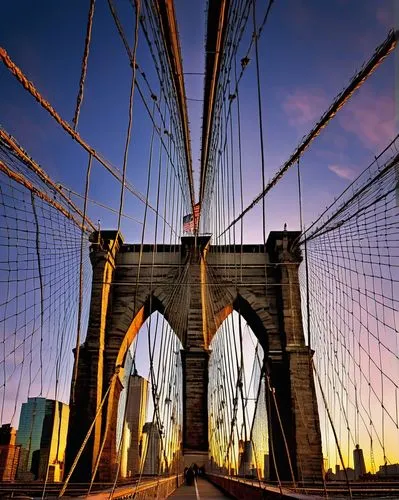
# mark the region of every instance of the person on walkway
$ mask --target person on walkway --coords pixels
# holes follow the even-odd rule
[[[186,475],[186,484],[189,486],[193,485],[194,479],[194,472],[192,467],[191,467],[187,470]]]

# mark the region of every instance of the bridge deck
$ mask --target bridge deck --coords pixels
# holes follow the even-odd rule
[[[174,498],[198,500],[203,499],[215,499],[229,498],[220,491],[220,490],[207,481],[201,478],[197,478],[196,485],[191,486],[183,485],[174,492],[169,498]]]

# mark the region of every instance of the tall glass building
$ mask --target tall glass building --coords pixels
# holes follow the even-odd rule
[[[142,439],[142,432],[146,417],[147,409],[148,381],[136,373],[129,377],[127,389],[128,395],[126,404],[124,428],[123,436],[124,440],[122,444],[121,455],[121,477],[130,477],[140,473],[141,464],[140,449],[140,443]]]
[[[120,463],[120,474],[122,478],[131,477],[140,472],[140,468],[141,462],[139,450],[143,426],[146,418],[147,406],[148,384],[147,380],[138,375],[137,371],[133,363],[133,357],[131,351],[128,349],[124,367],[124,375],[122,381],[124,389],[121,393],[119,400],[117,426],[117,447]]]
[[[18,479],[28,480],[35,479],[54,481],[61,481],[64,470],[65,453],[69,416],[69,406],[63,403],[40,397],[28,398],[27,402],[22,404],[19,426],[17,434],[16,444],[21,446],[20,458],[17,475]]]

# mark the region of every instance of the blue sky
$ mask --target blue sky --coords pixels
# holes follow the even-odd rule
[[[350,79],[384,39],[397,18],[391,0],[276,0],[260,41],[260,70],[267,180],[278,169]],[[309,224],[373,159],[393,138],[397,131],[395,108],[396,97],[395,64],[398,60],[398,50],[385,61],[331,122],[301,159],[305,224]],[[0,44],[66,121],[72,122],[78,88],[89,1],[80,0],[58,1],[14,0],[3,5],[0,20]],[[126,55],[105,1],[97,0],[85,93],[78,129],[82,137],[114,165],[122,166],[128,114],[128,102],[131,74]],[[18,83],[4,66],[0,64],[0,123],[42,166],[54,180],[82,194],[88,155],[81,150]],[[253,55],[240,87],[241,119],[243,150],[244,206],[261,191],[259,136],[254,59]],[[175,0],[181,44],[184,72],[201,74],[204,70],[205,4],[198,0]],[[141,193],[145,192],[152,124],[136,91],[131,146],[126,176]],[[289,229],[299,229],[296,172],[292,168],[266,199],[266,230],[281,229],[286,221]],[[185,76],[190,123],[195,189],[198,194],[203,82],[203,74]],[[96,163],[93,168],[90,197],[118,209],[120,185]],[[260,204],[245,217],[245,242],[261,242],[262,234],[258,222],[262,210]],[[157,94],[159,88],[145,40],[140,38],[137,59]],[[128,0],[117,0],[116,4],[132,45],[134,15]],[[102,228],[116,228],[116,216],[91,204],[89,214],[95,222],[100,219]],[[124,219],[121,228],[128,242],[139,242],[141,237],[141,226]],[[143,205],[127,193],[125,211],[140,220],[143,216]],[[153,204],[156,199],[156,184],[153,178],[149,197]],[[147,234],[147,241],[153,241],[151,234]],[[157,145],[154,156],[160,151]]]
[[[266,179],[273,174],[356,71],[385,37],[393,22],[393,3],[389,1],[341,0],[330,2],[287,0],[275,2],[260,43],[260,58],[266,162]],[[305,154],[302,161],[305,215],[310,220],[353,178],[394,135],[394,57],[390,56]],[[79,80],[88,2],[31,2],[26,0],[8,3],[3,9],[0,21],[0,41],[13,59],[66,120],[72,120]],[[127,119],[127,106],[130,74],[127,59],[105,2],[97,2],[85,95],[79,126],[79,133],[114,165],[121,166]],[[5,68],[0,67],[0,122],[56,180],[82,193],[87,157],[18,84]],[[254,63],[252,60],[240,88],[245,181],[244,201],[248,203],[260,190],[259,146],[255,92]],[[204,72],[204,56],[205,6],[203,2],[176,0],[176,8],[185,72]],[[132,141],[127,176],[142,193],[145,189],[145,169],[151,125],[136,92]],[[294,175],[291,171],[270,196],[268,206],[270,229],[280,228],[285,219],[292,228],[296,216]],[[198,187],[202,102],[188,101],[194,175]],[[119,185],[98,167],[90,196],[115,207]],[[186,95],[192,99],[202,99],[203,79],[202,75],[186,75]],[[139,43],[138,60],[150,78],[154,76],[144,41]],[[128,23],[132,17],[129,2],[120,0],[117,5],[127,33],[133,33]],[[93,218],[101,218],[104,227],[116,224],[107,214],[93,212]],[[142,206],[129,199],[129,212],[141,216]],[[128,240],[137,239],[139,233],[129,225],[124,227]],[[247,230],[246,239],[259,240],[258,235]]]
[[[373,52],[375,48],[385,37],[394,20],[393,3],[370,1],[346,1],[326,2],[293,0],[274,3],[271,14],[260,43],[260,58],[266,163],[266,178],[270,177],[290,154],[303,136],[308,132],[332,100]],[[305,220],[309,221],[347,185],[393,137],[396,127],[394,120],[395,81],[394,76],[394,57],[391,56],[366,83],[315,142],[302,159]],[[256,126],[257,112],[254,60],[252,59],[240,88],[245,182],[244,199],[247,204],[260,190],[259,134]],[[200,17],[203,7],[201,2],[193,2],[189,9],[184,1],[176,3],[178,16],[182,21],[180,29],[185,71],[196,71],[203,66],[203,24],[195,20]],[[289,227],[297,226],[297,190],[294,172],[289,172],[267,199],[267,211],[271,229],[280,229],[285,220],[289,222]],[[201,103],[189,102],[192,133],[194,167],[198,173],[198,159],[200,155],[199,131],[201,111]],[[201,76],[190,76],[186,78],[189,96],[201,98]],[[244,219],[250,224],[260,213],[260,206]],[[259,241],[261,236],[248,230],[246,240]],[[189,15],[196,5],[195,16]]]

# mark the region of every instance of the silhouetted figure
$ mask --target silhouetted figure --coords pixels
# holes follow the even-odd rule
[[[193,471],[196,478],[198,475],[198,467],[196,463],[193,463],[195,464],[191,467],[193,467]]]
[[[193,485],[194,479],[194,472],[191,466],[187,471],[186,474],[186,484],[189,486]]]

